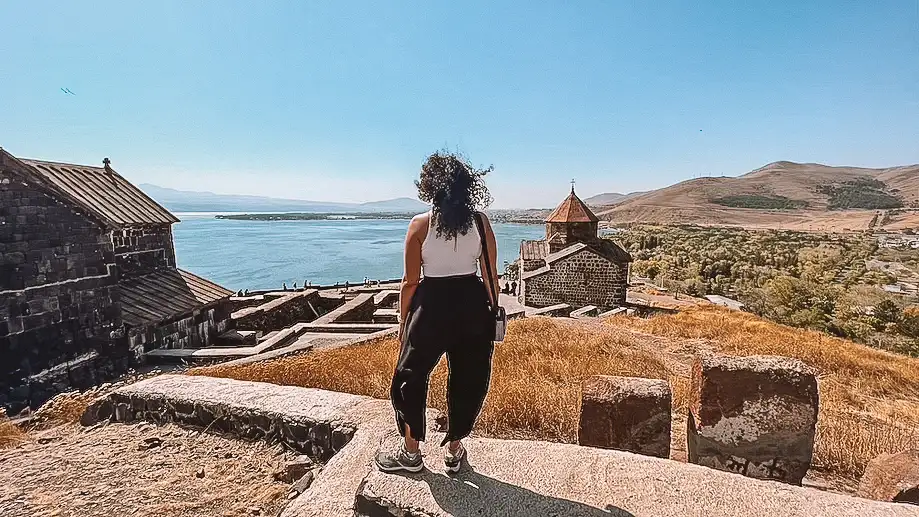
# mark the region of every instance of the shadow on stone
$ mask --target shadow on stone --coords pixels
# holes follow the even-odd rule
[[[609,504],[605,509],[598,508],[574,501],[548,496],[480,474],[464,462],[463,470],[452,476],[425,470],[418,474],[405,474],[410,478],[419,479],[428,485],[431,494],[444,513],[457,517],[476,517],[491,516],[514,517],[549,516],[620,517],[635,517],[632,513]],[[357,501],[357,515],[370,517],[402,515],[406,508],[390,508],[359,493]]]

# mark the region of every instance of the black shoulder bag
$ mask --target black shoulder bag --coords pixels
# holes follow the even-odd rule
[[[480,269],[482,273],[483,280],[489,283],[491,295],[489,301],[492,310],[491,311],[495,324],[495,331],[494,342],[503,342],[506,333],[507,323],[507,318],[505,309],[499,305],[498,294],[498,284],[497,279],[492,277],[484,221],[481,213],[476,213],[474,218],[480,237],[482,249],[482,255],[480,258]]]

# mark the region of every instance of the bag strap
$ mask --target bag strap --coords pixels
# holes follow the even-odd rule
[[[492,309],[497,311],[499,306],[497,296],[498,298],[497,284],[496,279],[492,277],[485,229],[484,227],[483,216],[479,211],[474,214],[475,222],[479,233],[482,250],[482,258],[484,258],[484,265],[480,259],[480,267],[482,271],[483,278],[491,287],[491,291],[492,295],[489,300],[492,305]]]

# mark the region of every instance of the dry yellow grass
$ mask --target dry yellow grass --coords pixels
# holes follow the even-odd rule
[[[576,442],[581,384],[588,376],[600,374],[668,379],[672,374],[663,363],[652,355],[637,349],[637,345],[621,332],[543,318],[511,322],[507,340],[495,348],[492,383],[477,429],[487,436],[533,438],[567,442]],[[398,352],[398,343],[394,338],[382,341],[241,366],[217,366],[195,369],[192,374],[206,375],[327,389],[387,399]],[[429,402],[432,407],[445,410],[446,366],[443,360],[432,375]]]
[[[919,397],[919,360],[877,350],[819,332],[797,329],[773,323],[749,314],[713,307],[699,307],[671,315],[645,319],[620,317],[607,320],[610,325],[626,327],[658,336],[710,340],[720,352],[732,355],[776,355],[797,358],[814,367],[830,380],[843,382],[875,396]]]
[[[820,370],[821,405],[814,464],[848,478],[859,477],[868,461],[882,452],[896,452],[919,440],[919,360],[894,355],[819,333],[785,327],[750,315],[713,307],[703,307],[672,315],[646,319],[619,317],[606,320],[603,325],[539,318],[512,322],[505,343],[496,346],[492,384],[477,430],[484,435],[506,438],[524,438],[566,442],[576,442],[581,383],[589,376],[599,374],[670,379],[676,411],[685,413],[690,389],[685,367],[700,345],[729,355],[781,355],[800,359]],[[393,338],[359,346],[323,351],[242,366],[219,366],[195,369],[190,373],[327,389],[386,399],[399,345]],[[442,361],[432,376],[429,405],[445,410],[446,367]]]
[[[8,419],[4,417],[0,417],[0,449],[14,447],[28,440],[28,435]]]
[[[93,400],[99,396],[99,390],[91,390],[84,392],[67,392],[56,395],[49,400],[36,411],[35,416],[36,421],[43,424],[74,423],[78,422],[86,409]]]

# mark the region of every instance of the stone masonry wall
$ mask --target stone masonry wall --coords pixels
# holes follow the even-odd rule
[[[131,329],[128,336],[130,349],[138,361],[142,359],[142,354],[151,350],[163,348],[169,349],[202,348],[209,346],[215,337],[236,327],[230,316],[232,306],[228,300],[222,300],[213,305],[203,307],[186,317],[140,328]]]
[[[531,277],[525,280],[523,292],[524,304],[531,307],[543,307],[562,303],[566,303],[576,308],[592,305],[602,308],[611,308],[625,304],[627,279],[627,265],[620,265],[607,260],[586,248],[568,257],[555,261],[548,272]]]
[[[148,227],[136,227],[113,231],[111,237],[117,264],[122,277],[129,277],[142,275],[160,268],[175,267],[176,263],[171,229],[170,225]]]
[[[46,193],[40,186],[28,184],[23,178],[6,169],[0,172],[0,357],[0,404],[15,412],[26,405],[36,405],[69,386],[82,387],[113,376],[126,369],[129,361],[126,341],[118,333],[121,323],[120,311],[117,304],[117,272],[108,234],[102,226]],[[79,364],[80,372],[71,371],[68,363]]]
[[[521,272],[528,272],[545,266],[545,260],[541,259],[532,259],[528,260],[521,260],[522,265]]]
[[[587,243],[596,239],[598,232],[598,224],[586,222],[584,223],[546,223],[546,239],[550,238],[556,233],[562,236],[562,240],[555,242],[550,242],[550,253],[554,253],[571,245],[581,242]]]

